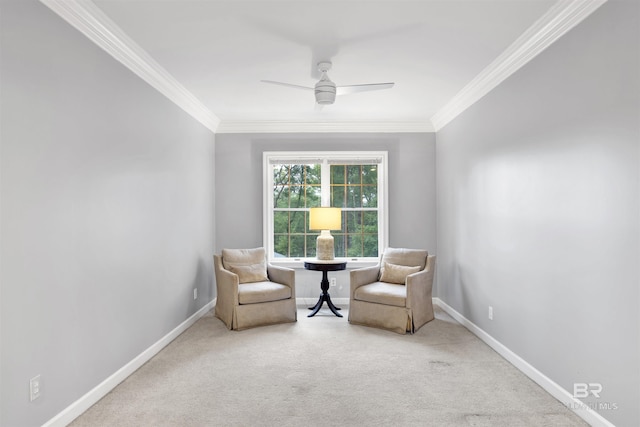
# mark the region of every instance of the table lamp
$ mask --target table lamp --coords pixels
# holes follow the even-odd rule
[[[334,239],[329,230],[341,230],[341,209],[330,207],[318,207],[310,209],[310,221],[309,230],[321,230],[320,234],[317,239],[316,256],[318,260],[334,260]]]

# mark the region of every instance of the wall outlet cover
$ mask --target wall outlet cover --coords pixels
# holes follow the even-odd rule
[[[33,401],[40,397],[41,393],[40,375],[38,375],[30,379],[30,401]]]

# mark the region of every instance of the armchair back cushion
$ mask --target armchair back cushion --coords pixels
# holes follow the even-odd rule
[[[222,255],[223,267],[228,270],[238,275],[240,284],[268,281],[265,253],[265,248],[257,248],[253,249],[222,249]]]
[[[383,282],[404,285],[406,281],[406,277],[411,274],[415,273],[421,270],[421,268],[419,265],[413,266],[408,266],[392,264],[384,261],[383,260],[380,272],[380,282]]]
[[[400,248],[387,248],[384,252],[382,258],[382,263],[386,262],[390,264],[412,267],[419,266],[419,271],[424,269],[428,255],[428,251],[424,250]]]

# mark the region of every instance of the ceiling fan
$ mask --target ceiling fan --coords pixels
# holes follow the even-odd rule
[[[334,103],[336,95],[346,94],[367,91],[386,89],[390,89],[394,86],[394,82],[386,83],[377,83],[341,86],[337,86],[334,82],[329,79],[327,72],[332,68],[332,62],[318,62],[318,69],[321,73],[321,77],[314,87],[310,87],[280,82],[268,80],[261,80],[262,82],[306,90],[313,90],[315,94],[316,103],[322,105],[329,105]]]

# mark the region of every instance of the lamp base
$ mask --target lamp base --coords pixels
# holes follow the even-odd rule
[[[316,258],[319,260],[334,260],[334,239],[329,230],[322,230],[320,234],[317,239],[316,254]]]

